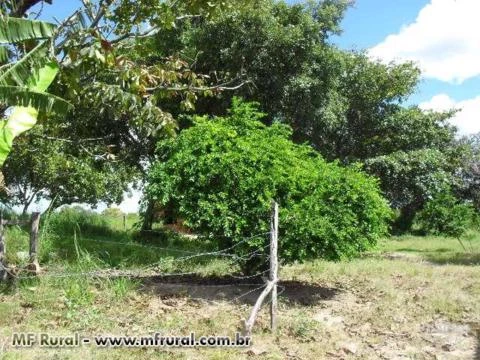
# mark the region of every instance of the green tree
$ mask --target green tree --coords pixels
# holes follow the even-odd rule
[[[391,154],[374,158],[367,160],[365,166],[368,172],[375,175],[382,180],[381,185],[383,191],[385,195],[390,201],[393,208],[399,210],[400,214],[396,222],[396,230],[405,231],[411,228],[416,213],[423,208],[425,202],[444,190],[449,187],[452,182],[452,173],[450,169],[450,164],[447,157],[441,152],[435,149],[423,149],[409,152],[399,151]]]
[[[339,23],[349,3],[342,1],[320,1],[313,5],[288,5],[282,2],[268,1],[240,13],[231,11],[209,21],[191,22],[179,28],[159,34],[156,45],[161,53],[165,47],[173,47],[196,60],[194,69],[204,73],[216,69],[210,74],[232,80],[242,78],[250,80],[252,84],[235,91],[200,100],[197,110],[204,113],[225,114],[232,96],[239,94],[249,100],[260,101],[261,109],[269,115],[263,120],[267,125],[277,120],[292,127],[294,140],[299,143],[308,143],[329,160],[339,159],[344,164],[373,161],[377,163],[390,157],[396,161],[400,153],[410,165],[408,172],[404,174],[404,185],[409,185],[408,198],[401,202],[387,172],[367,166],[366,170],[380,178],[385,193],[392,205],[404,213],[405,224],[410,225],[416,210],[420,209],[426,198],[418,188],[419,184],[415,175],[408,180],[409,174],[432,171],[424,177],[436,179],[439,171],[449,179],[453,179],[454,166],[446,165],[460,162],[459,154],[455,154],[455,129],[447,123],[453,112],[426,112],[415,106],[405,106],[404,102],[415,91],[420,75],[419,69],[412,63],[384,64],[371,60],[365,53],[340,50],[329,42],[329,36],[340,32]],[[443,165],[424,167],[417,155],[428,150],[441,152],[446,159]]]
[[[426,203],[424,207],[417,215],[416,220],[421,230],[428,234],[449,236],[459,238],[469,230],[473,223],[474,213],[474,208],[469,204],[461,203],[450,191],[445,191],[439,193],[432,199]],[[462,242],[462,246],[465,248]]]
[[[71,115],[63,120],[53,116],[43,119],[42,133],[37,133],[37,139],[19,142],[16,147],[20,164],[10,164],[8,178],[14,187],[29,181],[34,193],[56,198],[61,203],[83,199],[89,202],[118,199],[117,195],[132,179],[132,173],[141,181],[145,168],[153,156],[154,146],[158,138],[173,135],[177,124],[167,109],[162,109],[162,98],[180,104],[185,109],[191,109],[197,97],[218,88],[215,83],[207,87],[203,76],[194,74],[188,63],[172,52],[163,57],[152,57],[145,62],[136,53],[148,52],[148,44],[144,45],[144,40],[159,30],[172,27],[189,18],[211,18],[232,6],[223,1],[205,1],[201,0],[181,1],[120,1],[102,0],[83,2],[83,6],[62,22],[54,33],[48,34],[55,46],[51,57],[58,63],[58,77],[50,89],[52,93],[66,97],[75,107]],[[19,170],[27,163],[41,164],[28,153],[39,138],[51,140],[57,144],[42,143],[41,147],[50,154],[52,159],[47,166],[36,167],[24,177]],[[41,1],[3,1],[0,7],[6,15],[22,17]],[[55,151],[60,151],[68,161],[56,156]],[[50,1],[50,6],[56,6],[60,2]],[[237,8],[242,7],[243,1],[235,3]],[[59,176],[47,176],[58,170]],[[75,179],[81,186],[73,186]]]
[[[198,111],[206,113],[224,114],[230,103],[231,97],[239,95],[249,100],[258,101],[268,116],[264,121],[269,124],[275,119],[288,124],[293,128],[295,141],[310,143],[327,158],[351,162],[378,156],[401,150],[406,151],[441,146],[453,139],[453,131],[445,121],[452,113],[426,113],[415,107],[407,108],[401,105],[414,91],[419,80],[420,71],[412,63],[394,64],[387,65],[373,61],[364,53],[339,50],[329,42],[329,35],[340,33],[339,23],[349,3],[345,1],[320,1],[316,3],[288,5],[282,2],[268,1],[240,12],[231,11],[209,21],[186,24],[182,28],[158,34],[157,45],[161,53],[165,47],[173,46],[188,57],[196,58],[194,70],[231,80],[242,78],[250,80],[252,85],[240,89],[234,92],[200,100]]]
[[[233,245],[243,239],[269,230],[270,203],[273,198],[281,204],[281,241],[280,248],[282,260],[291,261],[320,257],[335,259],[352,256],[371,247],[387,230],[387,222],[390,212],[385,200],[381,196],[375,180],[362,173],[357,167],[344,168],[335,163],[327,163],[310,146],[296,145],[290,140],[292,133],[288,126],[277,123],[267,127],[260,121],[265,115],[259,112],[253,104],[242,103],[235,98],[229,116],[216,118],[200,117],[195,118],[196,125],[181,132],[177,139],[171,139],[160,142],[158,146],[159,161],[151,168],[147,193],[151,199],[173,210],[176,217],[184,219],[185,225],[202,234],[227,241],[222,246]],[[253,237],[244,245],[235,247],[238,254],[243,255],[253,250],[265,251],[266,237]],[[247,262],[245,268],[250,271],[255,270],[253,262]]]
[[[3,200],[13,206],[22,206],[24,214],[33,202],[41,199],[50,200],[50,208],[55,208],[63,204],[80,203],[86,203],[94,206],[101,202],[108,204],[120,203],[129,183],[135,179],[135,171],[122,162],[108,161],[82,149],[84,141],[70,142],[49,137],[45,137],[44,125],[39,125],[16,141],[11,154],[5,163],[3,170],[5,181],[8,185],[9,193]]]
[[[455,174],[457,179],[456,186],[454,189],[455,193],[462,199],[471,201],[479,213],[480,211],[480,134],[475,134],[463,138],[459,140],[458,148],[462,150],[460,158],[461,160],[458,166]]]

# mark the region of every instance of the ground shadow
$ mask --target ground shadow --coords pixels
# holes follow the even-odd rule
[[[472,253],[467,252],[463,253],[443,254],[430,254],[424,255],[426,260],[432,263],[439,265],[480,265],[480,253]]]
[[[424,249],[406,248],[400,248],[395,251],[402,252],[421,253],[444,253],[451,252],[452,250],[448,248],[429,249]]]
[[[189,297],[196,300],[215,301],[226,301],[239,304],[254,304],[263,289],[264,282],[261,278],[236,279],[231,276],[220,277],[214,276],[208,277],[190,276],[157,276],[141,278],[141,291],[155,294],[163,299],[175,297]],[[305,306],[315,305],[322,301],[333,299],[340,291],[340,290],[302,282],[286,280],[279,282],[278,287],[279,298],[281,302]]]

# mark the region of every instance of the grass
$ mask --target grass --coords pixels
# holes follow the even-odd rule
[[[281,267],[279,327],[275,334],[270,333],[267,306],[262,310],[254,329],[253,347],[248,349],[99,349],[92,346],[60,350],[38,348],[14,349],[8,343],[13,332],[50,332],[56,334],[80,333],[84,336],[103,334],[128,335],[147,335],[155,332],[182,335],[195,331],[199,335],[232,335],[240,329],[241,320],[247,316],[257,293],[237,299],[253,287],[235,285],[227,286],[217,283],[180,285],[163,283],[149,274],[143,278],[78,276],[68,277],[45,277],[20,280],[13,284],[0,284],[0,357],[7,359],[61,358],[66,359],[253,359],[396,358],[472,358],[479,352],[475,332],[480,326],[480,268],[477,263],[480,250],[480,234],[472,234],[469,241],[463,241],[469,251],[465,252],[457,239],[405,236],[382,240],[376,250],[352,261],[335,263],[320,260]],[[104,216],[89,223],[101,228],[82,226],[82,218],[74,218],[74,224],[57,219],[41,226],[45,230],[42,240],[46,249],[42,265],[50,271],[78,272],[101,268],[133,268],[160,261],[165,271],[196,270],[206,275],[229,274],[236,270],[227,260],[219,258],[184,262],[176,268],[172,265],[179,256],[171,251],[161,251],[157,247],[173,247],[191,251],[202,251],[214,248],[212,244],[205,243],[199,247],[196,241],[166,234],[146,239],[136,236],[133,231],[123,232],[123,222]],[[26,250],[28,236],[19,228],[10,228],[8,236],[8,252],[13,253]],[[12,254],[11,261],[22,261]]]
[[[480,265],[480,234],[477,232],[471,232],[460,239],[440,237],[428,237],[409,236],[393,237],[389,239],[385,239],[381,241],[377,251],[384,252],[396,252],[407,253],[419,256],[425,260],[439,264],[479,265]]]

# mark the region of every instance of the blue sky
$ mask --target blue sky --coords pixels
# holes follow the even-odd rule
[[[480,132],[480,67],[480,23],[477,18],[480,11],[480,0],[401,0],[397,1],[371,0],[357,0],[355,5],[348,11],[342,25],[345,32],[333,41],[339,46],[346,49],[366,49],[372,58],[385,62],[410,60],[416,62],[423,71],[422,79],[416,93],[409,99],[408,104],[419,104],[423,109],[442,110],[453,108],[461,110],[451,121],[459,130],[462,135]]]

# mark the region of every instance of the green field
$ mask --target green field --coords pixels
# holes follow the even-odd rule
[[[375,250],[355,260],[335,263],[321,260],[281,267],[279,326],[275,335],[269,331],[268,306],[264,307],[254,328],[252,347],[243,349],[117,349],[109,350],[86,346],[73,349],[16,349],[11,346],[12,332],[48,332],[54,334],[71,334],[77,332],[83,336],[107,335],[135,335],[144,336],[157,332],[172,335],[185,335],[193,331],[200,335],[233,335],[247,316],[259,291],[247,293],[257,287],[234,280],[226,281],[223,277],[237,271],[230,261],[214,257],[192,261],[174,261],[182,256],[162,248],[182,249],[188,252],[214,249],[211,245],[165,233],[153,234],[147,238],[138,237],[130,227],[124,233],[123,222],[108,218],[107,226],[83,227],[61,237],[47,230],[41,240],[49,252],[42,251],[44,275],[39,278],[23,278],[2,286],[0,297],[0,350],[4,359],[39,359],[43,358],[80,359],[90,358],[111,359],[241,359],[384,358],[469,359],[478,351],[476,332],[480,326],[480,235],[474,233],[463,241],[466,251],[457,239],[407,236],[384,239]],[[27,248],[27,236],[20,228],[11,228],[8,235],[9,254],[15,254]],[[157,273],[193,271],[200,276],[171,280],[156,277]],[[141,270],[129,276],[116,276],[129,269]],[[22,261],[12,255],[9,261]],[[131,215],[129,225],[136,220]],[[100,269],[111,269],[93,274]]]

